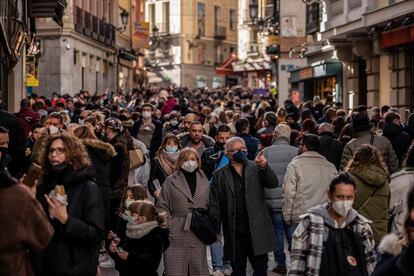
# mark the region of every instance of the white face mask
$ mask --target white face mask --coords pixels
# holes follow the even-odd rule
[[[84,120],[82,119],[78,119],[78,124],[81,126],[85,125],[84,124]]]
[[[146,111],[142,113],[142,117],[145,118],[150,118],[152,114],[151,113],[151,112]]]
[[[184,170],[190,173],[194,172],[198,167],[198,166],[197,162],[192,160],[187,160],[189,161],[185,161],[181,167]]]
[[[58,128],[54,126],[50,126],[49,129],[49,133],[53,135],[53,134],[57,134],[59,131],[59,129]]]
[[[337,214],[343,217],[346,217],[351,209],[354,202],[353,200],[347,200],[343,201],[335,201],[332,203],[332,207]]]

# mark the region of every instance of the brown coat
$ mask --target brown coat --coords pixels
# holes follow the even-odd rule
[[[20,185],[15,184],[7,187],[0,186],[0,225],[2,225],[2,232],[0,236],[0,275],[26,276],[33,275],[32,267],[28,255],[28,251],[39,251],[45,248],[48,244],[54,233],[53,228],[49,223],[45,213],[37,200],[35,200],[25,188]]]
[[[165,271],[167,276],[183,276],[187,275],[196,276],[209,276],[206,252],[206,246],[193,233],[189,228],[191,217],[192,208],[203,208],[207,209],[209,193],[209,183],[204,173],[200,171],[197,174],[197,184],[195,193],[193,197],[183,172],[178,171],[167,177],[161,189],[161,193],[157,205],[159,211],[166,212],[167,216],[166,224],[170,231],[169,236],[170,242],[170,246],[164,253],[164,259]]]

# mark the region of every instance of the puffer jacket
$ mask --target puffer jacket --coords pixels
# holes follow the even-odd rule
[[[391,231],[397,235],[402,236],[403,232],[405,219],[407,218],[407,196],[409,192],[414,186],[414,168],[412,167],[408,168],[408,167],[400,171],[391,175],[390,187],[390,191],[391,195],[389,209],[392,216],[394,216]]]
[[[393,173],[398,171],[398,159],[391,144],[387,138],[380,136],[374,135],[374,139],[373,144],[380,152],[390,172]],[[363,131],[355,134],[355,138],[346,144],[343,151],[341,161],[341,169],[344,170],[355,153],[357,151],[358,147],[364,144],[370,144],[372,133],[369,131]]]
[[[356,183],[357,187],[357,191],[353,207],[361,215],[372,221],[372,228],[375,242],[379,243],[383,236],[387,235],[387,225],[389,202],[390,192],[389,181],[388,183],[389,176],[384,170],[374,165],[369,165],[365,170],[357,170],[353,169],[348,172]]]
[[[304,214],[312,207],[325,202],[327,198],[326,194],[329,184],[337,172],[335,167],[331,162],[327,161],[325,157],[314,151],[307,151],[296,157],[292,161],[288,166],[283,185],[283,216],[286,222],[300,223],[300,216]]]
[[[289,144],[289,140],[285,138],[279,138],[274,142],[272,146],[264,149],[263,153],[267,160],[268,160],[268,164],[278,178],[279,185],[275,188],[271,189],[265,189],[265,193],[266,203],[268,209],[274,212],[282,212],[283,202],[282,186],[283,182],[287,169],[288,164],[292,161],[292,159],[298,155],[298,149],[294,147]]]

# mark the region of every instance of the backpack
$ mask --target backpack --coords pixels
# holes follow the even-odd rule
[[[324,245],[324,249],[322,255],[322,259],[320,269],[320,276],[330,276],[334,275],[339,276],[368,276],[367,267],[364,255],[365,250],[360,235],[353,231],[352,223],[343,229],[337,229],[325,224],[329,231],[328,238]]]

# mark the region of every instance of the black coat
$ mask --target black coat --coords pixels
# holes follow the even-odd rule
[[[412,139],[410,135],[403,131],[403,127],[392,123],[386,125],[383,130],[383,136],[387,138],[391,143],[399,161],[399,165],[401,166],[401,164],[411,144]]]
[[[249,160],[254,160],[257,152],[258,150],[259,143],[259,139],[256,138],[248,134],[242,133],[236,135],[241,138],[242,138],[245,142],[248,152],[248,156],[247,156]]]
[[[97,271],[99,250],[104,237],[104,214],[102,201],[99,190],[94,181],[94,172],[91,166],[78,171],[74,171],[67,169],[57,174],[50,173],[45,175],[43,179],[43,183],[38,187],[37,198],[41,203],[45,211],[48,213],[48,205],[43,194],[48,194],[54,188],[56,184],[64,185],[67,195],[68,204],[67,209],[69,218],[64,226],[55,219],[49,217],[50,221],[54,228],[55,233],[51,241],[45,250],[41,253],[38,265],[40,270],[39,276],[95,276]]]
[[[163,124],[158,120],[152,119],[152,123],[155,127],[149,151],[150,157],[150,158],[154,158],[157,151],[161,145],[163,137]],[[136,121],[133,126],[131,132],[132,137],[137,138],[138,133],[143,123],[143,119],[139,119],[141,120]]]
[[[319,139],[320,145],[318,151],[321,154],[339,170],[343,149],[343,143],[338,140],[334,137],[332,133],[324,132],[319,135]]]
[[[148,189],[151,195],[155,198],[154,193],[157,190],[153,182],[154,181],[158,180],[160,185],[161,186],[162,186],[167,176],[168,176],[162,167],[157,157],[153,159],[151,159],[151,166],[150,177],[148,183]]]
[[[82,139],[82,142],[85,146],[88,152],[95,174],[94,172],[96,183],[102,196],[103,203],[105,212],[105,222],[106,226],[109,220],[110,206],[110,198],[111,188],[109,179],[110,175],[110,163],[111,159],[116,155],[116,152],[112,145],[103,142],[97,139]]]
[[[157,271],[161,260],[162,254],[170,245],[168,238],[169,233],[168,229],[157,227],[146,235],[138,239],[127,238],[121,246],[123,250],[129,253],[127,261],[120,259],[116,253],[109,253],[115,260],[117,269],[119,270],[120,276],[135,276],[139,275],[146,276],[158,276]]]
[[[414,242],[412,242],[400,255],[386,261],[377,267],[372,276],[410,276],[414,275]]]
[[[9,153],[12,159],[8,167],[9,170],[12,175],[17,178],[21,177],[23,172],[24,166],[21,165],[24,163],[25,158],[26,140],[24,134],[23,129],[19,121],[16,116],[6,111],[0,109],[0,126],[8,129],[9,133],[9,148],[8,146]]]

